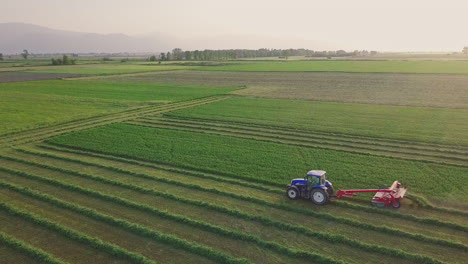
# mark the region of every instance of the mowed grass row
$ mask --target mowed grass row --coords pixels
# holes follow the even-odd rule
[[[408,73],[434,73],[457,74],[468,74],[468,62],[464,61],[292,61],[288,62],[281,61],[277,62],[261,62],[255,63],[233,64],[216,67],[207,67],[201,68],[198,70],[221,71],[263,71],[267,72],[308,71],[325,72],[323,71],[340,72],[353,72]]]
[[[362,136],[380,139],[389,139],[437,144],[450,144],[455,148],[459,146],[465,149],[468,145],[468,139],[465,134],[468,129],[468,109],[456,109],[394,106],[308,101],[238,97],[220,102],[194,108],[188,110],[174,111],[167,115],[183,118],[202,119],[208,120],[237,122],[251,124],[255,124],[316,132],[347,134],[353,136]]]
[[[141,225],[140,235],[144,235],[143,231],[149,232],[156,226],[161,229],[165,229],[170,228],[174,234],[185,234],[185,236],[192,236],[198,243],[209,244],[221,243],[221,244],[212,245],[217,248],[223,248],[237,255],[245,255],[249,251],[249,244],[253,243],[265,249],[274,251],[266,254],[259,252],[255,255],[251,255],[255,262],[260,261],[275,262],[275,258],[280,260],[280,262],[297,263],[294,259],[301,259],[303,262],[314,258],[313,262],[324,263],[342,263],[332,259],[308,252],[289,249],[273,242],[267,242],[253,236],[215,226],[181,216],[173,215],[154,209],[120,199],[114,196],[104,196],[105,199],[122,203],[125,203],[127,207],[133,207],[141,210],[150,212],[153,217],[147,216],[141,219],[133,216],[137,213],[139,218],[145,215],[132,210],[121,208],[114,208],[117,210],[133,220],[133,225]],[[112,222],[109,215],[107,220],[103,218],[104,216],[96,211],[90,212],[91,209],[64,202],[50,197],[41,197],[58,206],[66,207],[91,217],[106,221],[107,223],[118,226],[125,229],[131,228],[131,226],[125,226],[121,223],[126,220],[119,220],[120,224],[116,222]],[[246,261],[231,259],[224,257],[222,253],[211,250],[209,254],[218,256],[213,256],[214,260],[220,261],[224,263],[245,263]],[[94,192],[72,185],[62,184],[58,181],[51,180],[56,184],[76,191],[80,191],[88,195],[104,197],[99,193]],[[102,207],[110,207],[106,205],[99,206],[94,202],[94,207],[98,206],[99,211],[103,212],[108,211]],[[196,252],[202,255],[207,251],[200,245]],[[82,197],[75,197],[75,203],[82,203]],[[8,171],[24,176],[27,177],[24,173],[12,171]],[[290,257],[291,259],[282,257],[274,252]],[[221,241],[214,237],[226,237]],[[33,198],[40,198],[37,194]],[[250,250],[257,251],[255,247]],[[148,229],[148,225],[154,225]],[[192,232],[199,235],[191,235]],[[140,222],[145,222],[144,226]],[[188,231],[190,226],[192,231]],[[27,192],[26,188],[23,192]]]
[[[108,169],[119,173],[125,173],[134,175],[145,178],[160,180],[164,181],[161,177],[169,178],[174,181],[186,182],[189,178],[191,184],[196,184],[200,186],[208,186],[218,189],[259,199],[281,203],[287,201],[284,197],[284,190],[280,192],[271,193],[271,191],[263,192],[246,188],[242,186],[242,188],[233,184],[227,185],[225,183],[217,184],[218,179],[202,180],[197,180],[198,174],[185,174],[167,173],[160,171],[154,172],[154,167],[149,167],[153,169],[146,169],[131,165],[126,162],[108,162],[105,157],[102,159],[91,159],[91,162],[86,161],[79,155],[66,156],[60,155],[37,152],[33,152],[26,150],[20,150],[28,155],[19,154],[24,160],[37,161],[36,165],[41,164],[45,162],[52,165],[51,169],[65,170],[58,167],[66,165],[67,168],[74,168],[86,171],[88,168],[82,166],[89,166],[94,167],[91,172],[97,174],[108,174]],[[419,232],[424,230],[419,224],[431,224],[440,227],[444,227],[459,231],[468,232],[468,227],[464,226],[465,218],[459,220],[462,224],[454,223],[431,218],[425,218],[417,217],[412,215],[400,214],[390,211],[385,211],[349,203],[345,202],[336,203],[342,208],[328,207],[321,210],[334,214],[336,213],[341,214],[348,212],[354,218],[363,219],[368,218],[372,219],[376,217],[371,215],[374,214],[379,214],[395,218],[388,221],[393,227],[408,226],[416,227],[416,230],[409,230]],[[443,229],[438,229],[445,235],[454,233],[449,230]],[[356,209],[371,214],[361,213],[356,216],[353,215]],[[383,219],[376,221],[370,221],[380,225]],[[407,220],[417,222],[418,224],[405,222]],[[41,159],[31,155],[41,155]],[[59,160],[51,160],[50,158]],[[342,209],[347,208],[352,210]],[[305,207],[311,207],[306,205]]]
[[[364,154],[409,160],[435,163],[439,164],[468,167],[468,160],[467,155],[446,153],[441,153],[429,151],[416,151],[411,149],[388,147],[382,147],[375,144],[362,144],[310,138],[298,138],[294,136],[288,136],[280,135],[281,131],[279,133],[269,132],[257,132],[247,129],[247,131],[241,128],[218,128],[208,125],[196,125],[176,123],[169,121],[144,118],[125,122],[128,124],[159,128],[164,128],[183,131],[189,131],[210,134],[228,136],[272,142],[296,146],[343,151],[351,153]]]
[[[116,244],[127,244],[127,247],[133,247],[133,250],[146,254],[151,254],[151,257],[157,259],[161,257],[167,262],[184,263],[188,259],[192,259],[197,263],[215,263],[219,262],[228,263],[252,263],[244,259],[237,259],[232,256],[194,242],[181,239],[174,235],[161,232],[156,229],[155,226],[163,227],[165,221],[156,217],[151,220],[154,222],[153,226],[149,226],[136,222],[130,222],[122,216],[129,211],[122,212],[120,216],[115,216],[115,213],[110,213],[111,209],[106,210],[100,207],[98,202],[94,202],[95,206],[80,206],[91,199],[84,198],[83,202],[66,202],[75,198],[65,195],[65,200],[55,198],[55,194],[61,196],[56,187],[43,185],[37,182],[37,187],[32,189],[46,190],[46,193],[55,190],[54,197],[42,192],[33,191],[28,183],[33,183],[27,180],[9,177],[6,175],[7,180],[13,180],[13,182],[20,182],[30,188],[24,188],[14,184],[2,182],[2,185],[14,193],[8,193],[14,198],[10,199],[10,203],[19,204],[31,211],[38,211],[38,213],[43,214],[52,219],[56,219],[65,225],[69,225],[73,222],[69,219],[63,219],[63,215],[79,219],[83,224],[77,226],[80,228],[87,228],[88,232],[92,232],[93,228],[102,228],[107,229],[107,232],[120,234],[118,239],[114,238]],[[8,172],[18,176],[28,177],[27,173],[11,170]],[[127,236],[136,245],[131,245],[125,241]],[[97,236],[103,236],[102,231],[96,230]],[[42,179],[36,176],[28,174],[30,178]],[[173,222],[174,228],[178,226],[177,222]],[[140,218],[142,213],[135,212]],[[29,203],[36,205],[31,207]],[[109,206],[105,202],[103,206]],[[79,199],[84,197],[78,195]],[[68,186],[73,189],[73,185]],[[169,257],[172,255],[177,255],[174,257]],[[60,184],[60,182],[56,181],[54,182]],[[42,211],[37,209],[41,207]],[[151,250],[156,252],[148,252]]]
[[[217,263],[196,253],[191,253],[182,249],[184,245],[194,246],[179,240],[171,240],[170,237],[165,237],[168,241],[158,242],[157,232],[153,232],[156,237],[146,237],[124,229],[120,229],[114,225],[94,219],[82,214],[71,211],[67,211],[41,201],[39,196],[32,198],[26,195],[32,192],[33,187],[29,189],[7,182],[9,175],[2,172],[3,179],[0,183],[2,190],[0,190],[0,197],[10,205],[15,206],[24,210],[38,215],[50,221],[54,221],[65,228],[71,228],[84,234],[118,246],[130,252],[134,252],[149,259],[156,260],[165,263],[185,263],[187,259],[193,259],[195,263]],[[99,254],[91,254],[89,253],[82,256],[74,256],[76,260],[70,262],[97,263],[127,263],[136,261],[129,261],[124,258],[118,257],[113,260],[103,260],[99,258]],[[12,182],[28,183],[19,177],[15,176]],[[23,234],[30,239],[37,239],[33,232]],[[73,246],[73,244],[62,241],[60,242],[67,246]],[[205,249],[196,247],[192,251],[198,250],[202,251]],[[179,242],[183,243],[176,247]],[[68,251],[63,250],[65,254]],[[171,245],[171,242],[176,245]]]
[[[409,235],[404,233],[398,232],[398,230],[385,228],[376,228],[384,232],[390,231],[387,233],[391,234],[395,234],[396,235],[395,239],[398,241],[402,240],[401,239],[402,235],[407,236]],[[173,188],[183,195],[186,193],[190,193],[194,195],[196,191],[194,190],[188,191],[184,190],[180,187],[171,187],[171,192]],[[385,243],[390,243],[390,245],[393,245],[392,240],[391,238],[386,237],[378,239],[381,235],[377,235],[376,238],[380,241],[385,241]],[[418,245],[417,247],[418,253],[421,252],[422,248],[428,247],[423,245]],[[142,186],[149,186],[152,184],[149,182],[141,182]],[[126,180],[132,183],[139,182],[139,180],[133,179],[129,179],[131,180]],[[258,214],[258,207],[257,209],[255,205],[252,209],[255,211],[254,212]],[[134,199],[135,195],[136,194],[128,194],[131,199]],[[166,190],[170,186],[165,185],[160,187]],[[301,221],[312,221],[309,219],[300,221],[302,220],[298,219],[300,224],[304,223]],[[224,202],[225,199],[216,198],[217,201]],[[252,207],[251,203],[244,203],[243,207],[247,205]],[[441,241],[437,242],[435,240],[431,239],[428,240],[431,241],[435,242],[439,245]],[[365,230],[369,230],[368,229],[373,226],[366,225]],[[106,191],[108,191],[108,187],[103,186],[105,187],[101,188]],[[336,221],[338,219],[330,216],[327,218],[331,218],[330,217]],[[315,228],[317,227],[316,223],[315,223],[311,225]],[[349,232],[349,227],[344,227],[348,232]],[[159,204],[159,202],[154,202],[150,204]],[[101,172],[100,171],[99,175],[103,175],[105,173]],[[68,171],[64,171],[69,174],[73,172]],[[90,185],[92,186],[96,186],[96,183],[92,184]],[[269,206],[272,207],[273,204],[268,203]],[[281,214],[283,217],[285,214],[283,211]],[[112,177],[115,178],[117,175],[114,174]],[[413,237],[415,238],[419,236],[413,236],[413,235],[409,237]],[[339,230],[338,233],[342,232],[344,230]],[[79,180],[78,180],[77,183],[83,182]],[[349,220],[344,222],[346,222],[350,224]],[[354,231],[352,236],[356,236],[354,234],[355,232]],[[295,220],[298,216],[294,216]],[[209,195],[208,197],[206,198],[211,199]],[[144,191],[142,192],[148,192],[148,190]],[[120,191],[119,194],[124,192]],[[51,173],[47,173],[48,176]],[[111,183],[108,180],[107,183]],[[292,212],[288,212],[289,215]],[[423,239],[427,241],[427,238]],[[454,245],[456,244],[450,243],[448,243]],[[429,250],[430,253],[433,250]],[[253,200],[251,199],[246,199],[249,200]],[[259,212],[262,213],[266,213],[264,212]],[[299,218],[303,218],[304,216],[303,217],[299,217]],[[269,209],[271,212],[271,208]],[[379,244],[382,242],[378,242]],[[289,218],[288,221],[290,221]],[[258,205],[258,200],[257,203]],[[169,207],[172,208],[174,207]]]
[[[28,239],[31,243],[42,243],[45,245],[35,245],[51,251],[62,259],[72,262],[85,263],[93,259],[96,261],[123,263],[156,263],[138,254],[132,253],[113,244],[100,240],[51,221],[47,219],[17,208],[6,203],[0,201],[0,210],[2,219],[6,224],[2,226],[2,230],[7,229],[6,233],[10,233],[15,232],[14,236],[20,236],[24,239]],[[20,224],[20,228],[12,229],[9,225],[12,221],[16,224]],[[35,234],[39,237],[31,237],[30,234]],[[27,230],[32,233],[25,232]],[[44,236],[49,234],[49,237]]]
[[[33,263],[56,264],[63,264],[66,263],[55,258],[46,252],[40,249],[32,247],[20,240],[18,240],[0,231],[0,254],[2,257],[2,261],[5,261],[5,263]]]
[[[280,227],[285,231],[294,231],[298,233],[291,237],[294,238],[299,238],[301,233],[306,232],[302,235],[310,236],[313,235],[325,241],[318,243],[324,243],[327,240],[334,243],[348,244],[367,251],[374,251],[382,253],[389,256],[393,256],[407,260],[421,262],[433,262],[432,258],[409,254],[399,250],[387,249],[377,246],[373,246],[362,244],[358,242],[353,242],[353,240],[347,240],[341,236],[332,236],[315,232],[312,231],[306,228],[295,227],[287,224],[281,224],[280,222],[270,221],[266,218],[262,218],[268,222],[264,225],[273,224]],[[73,186],[67,185],[69,189],[79,190],[87,195],[97,196],[108,200],[111,199],[112,201],[132,207],[136,207],[142,210],[148,211],[161,217],[161,211],[156,211],[147,206],[130,203],[115,197],[104,196],[97,193],[75,188],[70,188]],[[344,257],[342,249],[334,247],[333,250],[337,252],[340,256]],[[75,197],[76,200],[80,201],[84,198]],[[184,223],[189,223],[192,221],[186,219]],[[303,242],[306,243],[308,239],[304,239]],[[172,220],[177,220],[172,215]],[[63,188],[66,185],[60,184]],[[248,242],[248,239],[243,241]]]
[[[221,186],[210,180],[198,180],[191,175],[166,174],[160,171],[154,172],[154,170],[143,170],[125,163],[107,162],[106,158],[102,159],[91,159],[91,161],[86,161],[79,155],[60,155],[48,153],[32,151],[24,149],[19,150],[27,155],[16,153],[15,156],[21,156],[23,163],[46,167],[50,169],[57,170],[67,173],[76,173],[59,167],[64,166],[82,171],[89,171],[96,175],[104,175],[109,174],[109,170],[115,173],[124,175],[129,174],[141,178],[142,184],[150,186],[152,185],[151,181],[156,181],[160,183],[181,184],[187,187],[197,188],[201,188],[207,191],[243,200],[252,200],[258,203],[259,201],[264,200],[278,204],[288,205],[287,201],[284,197],[284,190],[280,196],[276,193],[270,193],[252,192],[240,189],[235,186],[222,184]],[[453,217],[449,218],[449,221],[443,221],[432,218],[424,218],[371,208],[345,202],[338,202],[340,208],[332,207],[316,207],[316,210],[320,208],[321,212],[327,212],[334,215],[342,215],[359,220],[363,220],[380,226],[384,220],[387,225],[397,228],[405,227],[407,231],[419,233],[424,232],[432,235],[452,239],[454,238],[461,239],[459,231],[467,232],[468,228],[464,225],[467,218],[458,219],[461,224],[452,223]],[[427,229],[431,230],[431,226],[422,226],[419,224],[427,224],[439,227],[435,233],[425,230]],[[306,203],[294,205],[304,208],[309,209],[311,205]],[[183,184],[190,178],[189,185]],[[200,186],[209,186],[213,188],[205,188]],[[381,215],[387,216],[392,218],[387,219]],[[374,214],[380,214],[377,219]],[[357,215],[356,209],[360,211]]]
[[[80,120],[58,125],[27,131],[20,133],[7,135],[0,138],[0,144],[7,145],[16,145],[39,140],[56,135],[64,134],[69,132],[91,128],[98,126],[127,120],[135,118],[141,115],[160,113],[167,111],[175,110],[187,107],[191,107],[202,104],[209,103],[225,99],[225,96],[216,96],[212,97],[208,97],[182,102],[140,108],[119,113],[96,117],[88,119]]]
[[[257,124],[212,120],[194,119],[169,116],[171,112],[160,115],[145,115],[138,119],[144,121],[156,121],[171,124],[198,127],[203,127],[210,126],[214,129],[227,129],[235,131],[237,130],[249,132],[256,132],[262,134],[274,134],[299,140],[302,139],[308,139],[321,140],[359,146],[365,146],[376,147],[384,149],[400,149],[403,151],[412,151],[422,153],[435,153],[447,155],[452,155],[456,157],[464,157],[468,152],[468,148],[459,147],[455,148],[451,145],[434,144],[410,141],[402,141],[389,139],[358,136],[353,136],[345,134],[333,133],[323,133],[297,129],[288,129],[283,127],[267,126]]]
[[[454,199],[466,200],[465,190],[467,169],[457,167],[354,154],[329,150],[315,149],[231,137],[165,129],[153,128],[123,124],[115,124],[107,126],[51,138],[48,142],[81,149],[156,162],[228,175],[234,177],[240,177],[259,183],[266,183],[284,187],[292,178],[296,178],[311,169],[321,169],[326,170],[332,178],[335,186],[342,188],[363,188],[376,187],[399,180],[411,187],[412,192],[432,196],[436,195],[442,199]],[[433,184],[434,175],[447,175],[448,181],[441,181],[437,184]],[[457,185],[452,184],[457,181]]]
[[[167,165],[126,158],[63,147],[51,144],[42,143],[34,146],[36,151],[53,151],[51,153],[67,158],[103,165],[113,166],[119,168],[124,168],[133,172],[166,175],[171,178],[176,179],[180,177],[184,179],[189,175],[191,183],[198,183],[198,178],[213,180],[208,183],[201,181],[202,184],[208,184],[213,187],[222,186],[222,188],[230,187],[234,192],[245,191],[249,194],[261,194],[258,190],[263,191],[267,191],[270,200],[278,194],[284,195],[285,189],[273,185],[261,184],[234,179],[231,177],[215,174],[210,174],[198,171],[179,168]],[[409,197],[405,202],[405,206],[396,211],[392,210],[382,210],[375,208],[369,206],[369,198],[365,199],[351,199],[352,203],[344,201],[334,201],[333,204],[347,208],[351,208],[394,217],[398,219],[406,219],[416,221],[422,223],[435,223],[439,226],[451,226],[450,222],[454,222],[462,225],[466,224],[468,212],[444,207],[436,207],[420,197],[410,194]],[[17,149],[21,152],[25,149]],[[24,158],[31,160],[31,157]],[[74,168],[68,164],[69,168]],[[170,171],[170,175],[165,173]],[[416,206],[418,210],[414,210]],[[439,221],[447,221],[444,223]],[[411,201],[409,204],[406,201]]]

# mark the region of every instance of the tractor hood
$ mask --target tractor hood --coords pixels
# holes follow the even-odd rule
[[[294,179],[291,181],[291,185],[305,185],[307,181],[303,178],[296,178],[298,179]]]

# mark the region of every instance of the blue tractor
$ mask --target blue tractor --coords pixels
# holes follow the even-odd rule
[[[333,194],[334,190],[333,191],[332,183],[326,180],[326,171],[318,170],[312,170],[308,172],[304,178],[293,179],[287,187],[287,197],[294,200],[300,197],[304,198],[309,199],[315,204],[319,205],[323,205],[327,203],[329,199]]]

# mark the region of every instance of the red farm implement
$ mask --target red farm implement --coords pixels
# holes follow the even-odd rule
[[[402,187],[400,182],[396,181],[388,188],[374,189],[368,189],[346,190],[338,190],[336,194],[336,199],[340,199],[343,196],[354,196],[358,193],[376,193],[372,199],[372,205],[379,207],[389,207],[400,208],[400,201],[404,196],[407,190],[407,187]]]

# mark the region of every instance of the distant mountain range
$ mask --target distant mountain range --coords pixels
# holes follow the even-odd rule
[[[203,49],[225,49],[246,48],[250,49],[263,48],[296,48],[325,49],[333,49],[339,47],[332,47],[324,43],[316,43],[298,38],[264,37],[266,36],[243,36],[229,35],[213,37],[192,37],[184,38],[158,33],[135,36],[131,36],[123,34],[100,34],[57,30],[36,25],[20,23],[0,23],[0,53],[7,54],[16,54],[21,53],[24,48],[33,53],[113,53],[128,52],[132,53],[149,52],[164,52],[176,47],[186,50]]]

